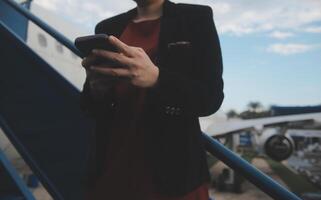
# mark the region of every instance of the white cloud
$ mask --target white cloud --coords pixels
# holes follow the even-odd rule
[[[267,33],[276,31],[289,32],[299,32],[304,31],[303,28],[312,24],[310,23],[321,22],[321,0],[285,0],[281,1],[277,0],[262,1],[244,0],[215,0],[217,1],[209,0],[177,0],[174,2],[180,2],[202,4],[208,5],[212,7],[214,11],[214,16],[215,22],[220,33],[224,34],[237,35],[239,36],[254,33]],[[287,36],[278,34],[278,38]]]
[[[52,0],[37,0],[37,4],[49,10],[55,10],[53,11],[57,10],[57,2]]]
[[[228,24],[233,24],[241,30],[245,30],[243,33],[259,33],[279,30],[296,31],[300,31],[302,27],[306,25],[314,22],[321,21],[321,1],[302,1],[291,0],[277,1],[272,0],[263,2],[261,1],[256,1],[251,4],[244,4],[244,0],[238,7],[234,15],[225,17],[223,15],[222,18],[218,23],[222,28],[223,33],[240,34],[240,32],[236,32],[230,29],[226,29]],[[316,4],[318,3],[318,7]],[[246,30],[250,30],[250,32]]]
[[[270,52],[282,55],[289,55],[294,54],[303,53],[316,48],[319,46],[315,45],[298,43],[290,43],[286,44],[276,43],[278,44],[273,44],[268,47],[267,50],[269,52]]]
[[[294,36],[294,34],[290,32],[274,31],[268,35],[271,37],[277,39],[284,39]]]
[[[304,29],[305,32],[312,33],[321,33],[321,26],[310,26],[312,27],[308,27]]]
[[[211,6],[214,11],[214,17],[217,28],[220,33],[234,35],[244,35],[254,33],[268,33],[276,31],[289,32],[299,32],[303,31],[312,32],[320,32],[320,28],[310,26],[317,22],[321,22],[321,0],[274,0],[264,1],[242,0],[171,0],[175,2],[181,2],[195,4],[203,4]],[[100,20],[125,11],[136,6],[133,0],[90,0],[34,0],[34,2],[43,6],[51,10],[55,10],[59,14],[66,16],[80,24],[86,24],[90,23],[92,26]]]
[[[219,2],[215,3],[215,5],[211,5],[210,3],[210,5],[212,8],[216,16],[217,15],[226,14],[232,11],[232,5],[228,3],[224,2]]]
[[[130,0],[121,1],[111,0],[103,0],[105,1],[97,0],[89,0],[91,1],[85,0],[35,0],[32,2],[52,11],[59,15],[72,21],[78,25],[87,29],[92,32],[96,23],[106,18],[110,17],[119,13],[127,11],[129,9],[134,7],[135,5],[134,1]]]

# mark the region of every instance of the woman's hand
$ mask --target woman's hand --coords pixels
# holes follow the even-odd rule
[[[119,64],[119,67],[110,67],[105,64],[93,65],[89,69],[102,74],[120,77],[127,77],[132,84],[136,86],[145,88],[154,86],[157,81],[159,73],[158,67],[151,61],[149,57],[142,48],[130,46],[124,43],[112,35],[107,38],[112,45],[114,45],[118,49],[119,53],[103,50],[99,50],[97,49],[93,50],[93,56],[99,57]]]
[[[86,70],[87,79],[89,84],[90,90],[94,98],[100,99],[103,98],[105,92],[108,92],[115,83],[117,77],[115,77],[108,75],[104,75],[100,73],[98,73],[89,69],[89,66],[96,62],[97,58],[95,56],[91,55],[87,57],[85,57],[82,61],[82,65]]]

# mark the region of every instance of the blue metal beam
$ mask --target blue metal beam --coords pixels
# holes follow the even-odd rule
[[[25,41],[27,40],[28,23],[28,19],[20,14],[20,13],[13,8],[5,2],[4,1],[0,1],[0,21],[2,21],[11,29],[21,38]]]
[[[26,185],[19,175],[15,168],[11,165],[10,161],[6,158],[5,154],[3,153],[1,149],[0,150],[0,162],[4,167],[6,171],[7,171],[11,178],[15,183],[16,185],[19,189],[23,195],[26,199],[27,200],[36,200],[35,198]]]

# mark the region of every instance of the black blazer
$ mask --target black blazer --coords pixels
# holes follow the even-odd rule
[[[172,196],[177,196],[185,194],[193,190],[205,181],[209,181],[209,173],[206,160],[206,153],[201,138],[201,131],[198,117],[207,116],[216,112],[221,105],[224,97],[223,88],[221,51],[217,32],[213,20],[212,9],[208,6],[185,4],[176,4],[168,0],[165,0],[161,19],[158,54],[156,65],[159,69],[159,78],[156,86],[148,89],[145,99],[144,111],[142,116],[147,132],[145,150],[147,158],[151,165],[155,183],[159,192]],[[91,97],[87,79],[81,95],[81,104],[83,111],[96,120],[96,128],[92,135],[92,148],[89,157],[89,185],[103,168],[101,162],[104,155],[104,150],[108,144],[108,132],[113,119],[113,112],[117,107],[117,103],[113,97],[113,91],[107,93],[104,100],[96,103]],[[124,13],[102,21],[96,25],[95,33],[105,33],[119,37],[130,19],[134,17],[137,12],[135,8]]]

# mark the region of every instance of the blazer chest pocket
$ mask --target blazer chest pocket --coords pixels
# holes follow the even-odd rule
[[[194,56],[193,51],[193,47],[191,42],[189,41],[178,41],[174,42],[168,43],[167,47],[168,51],[168,57],[169,55],[168,62],[172,64],[174,68],[178,68],[181,69],[185,68],[192,63]]]

